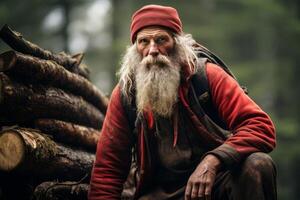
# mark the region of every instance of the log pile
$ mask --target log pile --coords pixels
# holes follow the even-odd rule
[[[13,31],[6,24],[0,31],[0,38],[13,49],[0,54],[0,176],[0,199],[8,200],[21,199],[86,199],[87,188],[94,159],[96,147],[109,99],[96,87],[89,81],[89,72],[86,66],[82,64],[83,54],[69,55],[65,53],[53,53],[38,46],[23,38],[21,34]]]
[[[86,184],[81,184],[77,182],[65,182],[61,183],[55,182],[45,182],[36,187],[33,198],[33,200],[57,200],[62,199],[61,196],[65,199],[79,200],[86,199],[86,194],[88,190],[88,185]]]

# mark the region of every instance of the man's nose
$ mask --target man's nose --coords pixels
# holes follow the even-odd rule
[[[157,44],[153,42],[151,42],[149,50],[149,55],[153,55],[151,56],[155,57],[159,55],[159,50]]]

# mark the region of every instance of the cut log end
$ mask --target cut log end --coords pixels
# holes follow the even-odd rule
[[[6,24],[1,28],[0,33],[0,38],[4,39],[4,37],[5,39],[7,35],[13,35],[19,38],[22,38],[23,37],[22,34],[16,31],[14,31]]]
[[[11,131],[7,131],[1,135],[0,136],[0,170],[7,171],[14,169],[23,161],[25,152],[25,147],[24,142],[22,138],[18,133]]]

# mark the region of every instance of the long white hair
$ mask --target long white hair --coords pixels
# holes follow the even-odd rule
[[[190,34],[186,34],[182,35],[175,35],[174,38],[175,42],[174,53],[169,57],[172,62],[167,64],[174,67],[171,69],[162,69],[157,66],[157,67],[152,70],[160,70],[159,75],[157,74],[147,75],[141,75],[142,72],[146,74],[146,69],[142,69],[140,66],[145,63],[142,57],[137,51],[136,44],[134,44],[128,47],[124,55],[121,63],[121,67],[118,73],[120,82],[121,91],[127,100],[131,102],[134,97],[133,94],[134,89],[136,89],[137,85],[137,78],[146,80],[140,80],[141,82],[140,86],[142,86],[142,81],[144,81],[148,80],[148,82],[152,90],[162,90],[167,89],[165,87],[169,87],[166,92],[170,94],[176,92],[176,97],[174,93],[173,97],[169,97],[173,101],[177,101],[173,98],[177,98],[177,92],[175,87],[179,88],[178,87],[180,77],[180,73],[182,70],[182,66],[188,67],[188,71],[192,74],[197,71],[197,57],[194,51],[192,46],[196,43]],[[140,99],[140,96],[145,95],[145,91],[144,93],[139,92],[135,97]],[[151,107],[155,107],[152,102],[138,101],[142,104],[152,103]],[[158,81],[157,86],[153,85],[150,85],[150,81]],[[171,103],[166,101],[166,105],[159,107],[172,107],[172,105],[167,105]],[[162,111],[163,115],[170,115],[169,110],[167,111]],[[155,79],[154,76],[161,76],[160,78]],[[170,84],[178,82],[178,85],[172,85]],[[167,85],[166,81],[172,82],[168,85]],[[177,70],[179,74],[175,73],[175,69]],[[163,88],[158,88],[160,84]],[[151,76],[153,80],[149,80]],[[175,88],[173,92],[171,88]],[[163,77],[165,81],[161,79]],[[169,77],[172,80],[168,80]],[[165,97],[168,94],[164,94]],[[140,105],[142,107],[146,105]],[[150,94],[153,96],[155,94]],[[137,77],[137,73],[139,74]]]

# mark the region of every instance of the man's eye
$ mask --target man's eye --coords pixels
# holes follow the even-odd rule
[[[146,39],[140,39],[139,42],[141,44],[147,44],[148,42],[148,40]]]
[[[158,37],[160,38],[157,38],[156,42],[159,44],[161,44],[165,42],[166,40],[166,38],[162,37]]]

